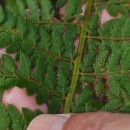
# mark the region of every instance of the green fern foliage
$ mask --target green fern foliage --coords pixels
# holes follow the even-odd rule
[[[4,19],[4,14],[2,6],[0,6],[0,24]]]
[[[66,9],[66,19],[69,20],[73,19],[74,17],[79,18],[80,14],[82,9],[81,10],[80,0],[76,0],[72,1],[74,0],[69,0],[68,3],[68,5]]]
[[[5,130],[8,129],[11,122],[11,120],[8,113],[6,111],[2,104],[0,104],[0,116],[1,114],[0,119],[1,117],[0,122],[0,128],[1,130]]]
[[[54,15],[54,11],[52,5],[51,6],[51,1],[49,0],[41,0],[41,4],[42,14],[42,19],[45,20],[51,20]]]
[[[26,89],[26,94],[29,96],[36,95],[36,100],[37,104],[41,104],[45,103],[48,104],[48,112],[53,114],[71,112],[86,112],[102,110],[116,112],[122,112],[129,113],[130,103],[130,44],[130,29],[129,25],[130,21],[129,14],[130,10],[129,5],[130,0],[68,0],[59,0],[55,1],[51,0],[17,0],[11,1],[7,0],[4,5],[0,5],[0,49],[6,51],[0,58],[0,91],[1,93],[15,86]],[[13,105],[8,105],[6,109],[1,103],[0,105],[0,129],[3,130],[7,129],[14,130],[26,130],[31,120],[38,115],[42,113],[38,110],[33,112],[24,107],[21,114]],[[106,22],[101,27],[100,20],[100,13],[105,9],[107,9],[108,13],[116,18]],[[82,5],[86,6],[84,15],[83,12]]]
[[[22,114],[17,110],[17,108],[14,108],[16,107],[10,104],[8,105],[8,109],[6,109],[1,103],[0,105],[0,109],[1,107],[0,112],[1,116],[0,119],[1,117],[0,124],[1,124],[0,127],[1,130],[5,130],[7,129],[14,130],[18,129],[16,130],[26,130],[28,125],[31,121],[32,119],[41,114],[42,114],[42,112],[38,110],[32,111],[28,110],[30,109],[24,108],[22,109],[22,113],[24,115],[20,115]]]

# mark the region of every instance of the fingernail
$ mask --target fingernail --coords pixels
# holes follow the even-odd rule
[[[29,126],[27,130],[62,130],[62,128],[64,124],[67,120],[69,117],[54,115],[44,114],[42,115],[41,115],[37,117],[33,120],[32,121]]]
[[[69,118],[72,114],[58,114],[56,115],[61,116]]]

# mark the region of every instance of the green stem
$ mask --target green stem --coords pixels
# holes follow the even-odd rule
[[[12,34],[17,34],[17,30],[15,29],[9,29],[1,25],[0,26],[0,32],[6,32]]]
[[[82,73],[81,71],[80,75],[83,76],[106,76],[119,75],[126,74],[130,74],[130,70],[122,70],[124,71],[120,70],[122,71],[113,72],[109,72],[97,73],[98,72],[92,73],[85,73],[84,72]]]
[[[16,72],[15,73],[18,78],[26,79],[25,80],[29,83],[30,83],[34,84],[39,87],[42,87],[43,85],[41,82],[34,79],[30,77],[28,78],[23,77]],[[44,86],[45,89],[53,95],[55,95],[63,99],[65,99],[65,97],[64,96],[59,94],[53,90],[46,86]]]
[[[4,74],[0,73],[0,77],[7,78],[5,77],[10,78],[16,78],[15,74]]]
[[[58,21],[60,22],[48,21],[36,21],[33,23],[38,24],[48,24],[46,25],[50,24],[61,25],[74,26],[79,26],[80,28],[81,24],[77,23],[72,23],[61,21],[62,22]]]
[[[115,41],[130,41],[130,37],[107,37],[97,36],[93,36],[87,35],[86,38],[91,39],[102,40]]]
[[[127,1],[122,0],[114,1],[114,0],[111,2],[108,1],[108,2],[103,1],[105,2],[97,2],[96,0],[92,1],[95,2],[96,5],[99,5],[106,4],[104,5],[109,4],[120,4],[125,3],[129,4],[129,2]]]
[[[42,52],[44,52],[44,54],[45,54],[52,57],[56,60],[63,60],[70,63],[73,63],[74,61],[68,58],[61,56],[57,55],[57,56],[52,54],[51,52],[41,48],[35,45],[34,47],[33,45],[33,48],[38,50]]]
[[[76,89],[77,83],[79,76],[79,72],[80,66],[82,55],[84,49],[84,45],[86,40],[86,29],[88,25],[89,21],[89,17],[91,12],[92,6],[92,0],[87,0],[86,3],[87,7],[86,8],[85,14],[84,21],[81,27],[81,33],[79,41],[78,51],[78,55],[74,62],[74,67],[72,79],[70,86],[70,91],[68,95],[67,96],[64,109],[64,113],[66,113],[70,112],[70,109],[71,103],[73,99],[74,94]]]

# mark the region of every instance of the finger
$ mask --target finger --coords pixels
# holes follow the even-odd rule
[[[52,115],[41,115],[35,118],[30,124],[27,130],[36,130],[34,129],[43,130],[85,130],[83,129],[88,130],[102,130],[99,128],[102,128],[102,122],[104,122],[104,119],[109,117],[110,115],[109,113],[105,113],[101,112],[103,113],[99,112],[101,113],[93,113],[77,114],[72,114],[71,116],[67,116],[61,115],[62,116]]]
[[[111,113],[103,112],[93,112],[91,113],[87,113],[77,114],[73,114],[67,121],[64,125],[63,129],[61,130],[85,130],[83,129],[88,130],[101,130],[103,125],[104,121],[106,121],[106,119],[110,117]]]
[[[62,130],[63,126],[69,117],[70,116],[66,116],[60,115],[62,116],[54,115],[41,115],[37,117],[36,117],[30,124],[27,130]]]
[[[37,105],[35,98],[35,94],[34,96],[27,96],[26,93],[26,89],[21,89],[17,87],[14,87],[4,92],[2,99],[2,101],[7,107],[7,104],[12,104],[17,107],[21,112],[23,107],[24,107],[28,108],[32,110],[38,109],[45,113],[47,113],[48,109],[47,111],[47,105],[45,103],[41,105]]]
[[[73,116],[69,116],[47,115],[41,115],[35,118],[30,124],[27,130],[37,130],[35,129],[42,130],[130,130],[130,125],[129,121],[130,119],[130,115],[126,114],[119,114],[104,112],[94,112],[92,113],[74,114],[71,115]]]
[[[118,114],[113,113],[101,112],[97,112],[93,113],[77,114],[72,115],[66,122],[64,125],[63,129],[61,130],[130,130],[130,125],[129,121],[130,119],[130,115],[128,114],[122,114],[116,113]]]

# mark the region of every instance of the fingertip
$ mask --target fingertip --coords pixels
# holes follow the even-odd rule
[[[62,130],[62,128],[64,124],[67,120],[69,117],[54,115],[46,114],[42,114],[44,115],[41,115],[32,120],[32,121],[28,127],[28,129],[26,130]]]

